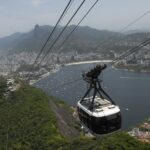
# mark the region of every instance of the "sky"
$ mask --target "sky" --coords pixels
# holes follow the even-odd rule
[[[0,0],[0,37],[7,36],[16,32],[27,32],[33,29],[36,24],[43,25],[55,25],[58,19],[69,0]],[[88,26],[102,30],[103,29],[117,31],[119,31],[125,26],[132,21],[146,12],[150,10],[150,0],[99,0],[99,1],[87,18],[83,21],[82,26]],[[150,30],[150,13],[135,24],[127,30],[135,30],[139,29],[146,30]],[[71,24],[76,24],[95,0],[86,0],[86,1],[82,8],[74,19]],[[64,19],[61,23],[61,25],[65,25],[66,22],[76,9],[83,0],[74,0],[74,3],[73,3]]]

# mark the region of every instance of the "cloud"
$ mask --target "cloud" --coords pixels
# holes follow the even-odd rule
[[[32,0],[32,5],[35,6],[39,6],[40,5],[48,2],[48,0]]]

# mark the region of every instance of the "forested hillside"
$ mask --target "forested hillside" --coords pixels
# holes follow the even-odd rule
[[[16,91],[9,94],[9,96],[3,96],[3,93],[6,89],[6,83],[4,79],[4,82],[0,81],[0,90],[1,94],[0,103],[0,150],[58,150],[56,149],[63,150],[150,150],[150,145],[141,143],[135,139],[131,137],[126,133],[123,132],[110,135],[104,137],[91,139],[92,138],[86,138],[81,136],[71,137],[73,138],[64,137],[60,132],[58,127],[56,118],[54,113],[52,110],[51,105],[49,105],[49,101],[58,102],[55,98],[49,97],[44,93],[40,90],[26,85],[22,85],[20,89]],[[64,108],[69,111],[67,104]]]
[[[12,149],[12,150],[16,149],[21,150],[19,149],[24,149],[28,150],[33,149],[37,150],[38,149],[43,150],[48,148],[51,144],[56,142],[62,140],[62,136],[61,136],[56,124],[56,120],[55,117],[48,104],[48,97],[41,91],[37,89],[28,86],[24,86],[17,91],[12,93],[7,97],[4,98],[0,100],[0,150],[6,149],[6,146],[9,150]]]

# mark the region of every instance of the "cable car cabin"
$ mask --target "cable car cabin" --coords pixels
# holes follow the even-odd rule
[[[107,66],[105,64],[103,65],[98,65],[86,73],[82,74],[83,80],[84,80],[88,83],[89,87],[81,100],[77,102],[77,107],[79,118],[82,124],[91,131],[96,134],[105,134],[110,133],[116,131],[121,128],[121,115],[120,110],[119,108],[111,98],[103,89],[101,86],[101,81],[98,77],[101,73]],[[93,96],[91,97],[87,96],[93,91]]]
[[[119,130],[121,127],[121,115],[120,110],[118,106],[105,99],[100,98],[96,96],[94,101],[92,111],[90,108],[92,101],[93,97],[85,98],[81,101],[82,100],[78,101],[77,105],[78,115],[81,122],[81,124],[82,124],[88,128],[91,131],[96,134],[105,134],[113,132]]]

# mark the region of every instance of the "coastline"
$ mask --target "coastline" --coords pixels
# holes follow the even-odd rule
[[[128,104],[125,108],[127,112],[130,112],[130,107],[128,107]],[[80,66],[81,63],[84,64],[86,62],[78,62],[78,64],[76,61],[75,65],[79,64],[79,68]],[[45,75],[50,75],[51,73],[47,74],[42,76],[45,76],[43,78],[47,76]],[[139,78],[137,76],[133,79],[138,79],[139,81]],[[124,74],[126,75],[123,77],[127,77],[129,76],[125,76],[128,74]],[[93,61],[88,62],[90,61],[87,62],[91,63]],[[118,76],[121,78],[122,78],[122,76]],[[133,125],[130,127],[135,127]],[[72,63],[68,65],[74,64]],[[65,67],[63,66],[59,65],[62,67]],[[131,81],[126,80],[129,82]],[[71,66],[70,66],[71,68],[73,67]],[[59,71],[58,69],[57,71]],[[63,99],[65,99],[64,97]],[[94,62],[95,62],[95,61],[94,60]],[[74,67],[75,67],[75,66],[74,65]],[[61,69],[61,68],[60,67],[60,69]],[[127,71],[127,70],[126,69],[126,71]],[[124,73],[125,73],[125,72],[124,71]],[[132,77],[131,78],[132,80]],[[46,77],[46,79],[47,79],[47,78]],[[126,82],[126,81],[125,80],[125,82]],[[140,82],[141,82],[141,81],[140,80]],[[46,83],[46,82],[45,81],[45,83]],[[67,103],[68,103],[68,102],[67,101]],[[70,103],[70,105],[71,105],[71,104]],[[128,108],[129,108],[129,109],[128,110]],[[125,128],[126,128],[126,127],[125,126]]]
[[[120,70],[125,71],[132,72],[145,73],[150,73],[150,71],[146,70],[140,70],[138,71],[133,69],[121,68],[115,67],[113,64],[112,68],[116,70]]]
[[[82,61],[69,63],[65,64],[65,66],[75,65],[84,64],[97,63],[108,63],[113,61],[111,60],[92,60],[90,61]]]
[[[30,80],[30,83],[28,84],[33,85],[39,81],[54,73],[58,72],[62,67],[62,66],[57,64],[57,67],[53,69],[52,70],[47,72],[39,77],[39,79],[35,80]]]
[[[83,64],[98,63],[108,63],[112,61],[113,60],[92,60],[90,61],[83,61],[68,63],[64,64],[64,66],[60,65],[57,64],[57,67],[54,69],[40,76],[39,79],[35,80],[31,80],[30,83],[30,85],[33,85],[39,81],[54,73],[58,72],[59,70],[65,66],[78,65]]]
[[[34,85],[34,84],[50,75],[57,72],[62,68],[66,66],[78,65],[83,64],[99,63],[109,63],[113,61],[111,60],[92,60],[88,61],[82,61],[67,63],[63,65],[60,65],[56,64],[57,67],[54,69],[40,76],[39,79],[35,80],[31,80],[30,83],[30,85]],[[117,66],[112,65],[111,67],[116,70],[120,70],[129,72],[133,72],[146,73],[150,73],[150,71],[143,70],[139,71],[137,71],[133,69],[119,68],[115,67]]]

